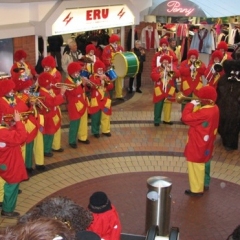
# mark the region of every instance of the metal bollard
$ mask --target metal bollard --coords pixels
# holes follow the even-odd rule
[[[161,176],[153,176],[155,177],[150,177],[147,181],[148,191],[147,195],[146,210],[146,223],[145,225],[146,233],[150,227],[154,225],[159,227],[159,236],[167,236],[169,233],[170,218],[171,206],[171,195],[170,195],[172,184],[171,180],[169,178]]]

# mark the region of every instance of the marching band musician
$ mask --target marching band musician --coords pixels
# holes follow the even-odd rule
[[[93,74],[94,70],[93,68],[94,64],[98,59],[99,61],[99,58],[95,55],[96,49],[95,45],[93,44],[88,44],[86,47],[86,53],[85,57],[92,61],[90,64],[90,62],[88,63],[87,61],[86,65],[87,71],[91,74]]]
[[[41,96],[45,98],[44,103],[48,110],[44,109],[41,110],[44,117],[44,127],[43,131],[44,147],[44,156],[47,157],[52,157],[53,155],[52,151],[52,147],[54,136],[54,135],[58,136],[57,141],[59,141],[58,145],[61,146],[61,135],[56,132],[60,131],[61,125],[61,113],[59,109],[59,105],[60,105],[65,101],[64,96],[66,89],[66,87],[61,87],[61,89],[60,94],[56,95],[53,90],[52,87],[53,81],[53,77],[50,73],[44,72],[39,75],[38,79],[39,89],[39,94],[40,98]],[[60,147],[59,152],[60,152],[64,151]]]
[[[164,107],[164,119],[163,123],[172,125],[172,122],[170,121],[171,115],[171,111],[172,105],[171,101],[165,102],[166,99],[170,97],[170,99],[173,98],[177,89],[176,88],[175,78],[179,77],[179,73],[175,68],[174,72],[171,66],[171,57],[167,55],[163,55],[160,59],[160,66],[154,68],[151,74],[152,81],[154,82],[154,91],[153,95],[154,109],[154,126],[160,126],[161,116],[164,104],[168,104]]]
[[[69,132],[69,145],[73,148],[77,148],[76,140],[77,138],[79,143],[89,144],[90,142],[87,137],[88,137],[88,108],[89,104],[88,99],[85,93],[85,89],[86,81],[85,77],[80,77],[80,72],[84,66],[84,63],[78,62],[71,62],[68,67],[68,76],[64,83],[69,84],[73,84],[77,87],[70,91],[66,91],[65,94],[67,102],[67,108],[70,121]]]
[[[38,76],[37,72],[36,72],[34,67],[30,64],[26,62],[27,54],[24,50],[17,50],[14,54],[14,61],[15,61],[12,67],[11,68],[10,73],[11,71],[11,76],[14,78],[18,77],[18,76],[19,71],[23,70],[25,74],[21,76],[25,79],[33,79],[37,77]],[[16,74],[17,76],[15,76]]]
[[[223,55],[223,59],[222,59],[223,61],[227,60],[231,60],[232,59],[231,54],[232,53],[228,52],[228,46],[226,42],[224,41],[220,41],[217,46],[217,50],[220,50],[221,51]]]
[[[198,50],[194,49],[190,49],[187,54],[187,59],[183,61],[180,65],[179,69],[181,77],[181,90],[184,96],[192,97],[194,95],[192,94],[197,95],[198,90],[203,86],[202,76],[203,76],[206,70],[206,68],[205,64],[198,59],[199,54]],[[185,105],[183,102],[182,106],[182,110],[183,109]]]
[[[218,81],[220,78],[224,73],[223,68],[221,64],[222,64],[223,57],[223,53],[219,50],[217,50],[213,52],[211,56],[211,59],[207,68],[204,74],[205,78],[207,81],[207,85],[212,86],[213,86],[216,90]]]
[[[109,39],[109,45],[106,46],[103,50],[102,56],[102,60],[108,70],[109,67],[110,69],[112,65],[112,60],[115,53],[119,52],[123,52],[124,50],[122,46],[117,43],[121,40],[120,39],[119,36],[115,34],[112,34]],[[116,99],[120,100],[124,100],[122,92],[123,79],[122,77],[118,77],[115,82],[115,89]]]
[[[173,50],[169,49],[169,44],[167,39],[166,38],[162,38],[160,41],[160,46],[159,51],[155,53],[154,57],[152,59],[151,66],[151,70],[152,70],[160,65],[160,60],[162,56],[167,55],[171,57],[172,58],[171,61],[172,64],[177,66],[178,62],[176,55]]]
[[[43,69],[44,67],[44,72],[48,72],[49,73],[53,76],[53,80],[51,88],[55,94],[56,95],[60,94],[61,91],[60,88],[55,87],[56,82],[57,83],[61,83],[62,81],[62,76],[60,72],[60,71],[57,70],[56,66],[56,62],[53,56],[48,56],[44,58],[43,57],[42,63]],[[54,137],[52,145],[52,151],[55,152],[63,152],[63,148],[61,148],[61,141],[58,140],[61,139],[61,127],[54,135]],[[61,113],[61,109],[59,107],[59,109]]]
[[[109,91],[113,89],[113,84],[109,79],[104,73],[106,69],[105,68],[105,64],[101,61],[96,61],[94,65],[94,74],[90,77],[90,81],[95,84],[91,84],[91,95],[90,106],[89,111],[91,115],[91,131],[94,136],[94,137],[99,138],[100,136],[100,127],[101,125],[102,134],[108,137],[111,137],[110,128],[110,116],[112,113],[111,105],[111,101]]]

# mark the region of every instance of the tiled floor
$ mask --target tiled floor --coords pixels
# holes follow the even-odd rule
[[[168,176],[172,181],[172,190],[171,217],[170,226],[180,227],[180,240],[225,240],[228,236],[239,223],[240,199],[240,180],[239,175],[240,171],[239,150],[227,153],[223,148],[219,137],[217,138],[214,156],[212,162],[212,180],[209,192],[205,193],[201,198],[190,198],[183,193],[188,187],[187,166],[183,154],[187,133],[187,126],[181,124],[180,104],[173,103],[172,119],[175,124],[171,126],[167,125],[153,126],[153,115],[152,92],[151,86],[142,87],[143,94],[136,93],[132,95],[127,95],[128,100],[119,104],[114,102],[111,128],[112,138],[102,136],[98,139],[89,135],[90,145],[79,144],[77,149],[68,148],[68,117],[63,109],[62,147],[66,150],[62,153],[54,153],[54,157],[44,159],[48,170],[43,173],[35,172],[29,181],[21,183],[22,194],[18,197],[17,211],[23,214],[40,201],[47,197],[60,195],[68,196],[86,208],[90,194],[97,190],[106,191],[112,202],[118,209],[123,228],[122,232],[141,235],[145,235],[145,214],[147,186],[146,181],[150,176]],[[1,227],[14,224],[15,220],[1,218]]]

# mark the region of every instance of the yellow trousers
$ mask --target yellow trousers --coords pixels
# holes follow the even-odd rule
[[[117,98],[121,98],[123,97],[122,93],[123,83],[123,79],[122,77],[118,77],[115,81],[115,97]]]
[[[56,133],[55,132],[52,145],[52,149],[57,150],[61,148],[61,126]]]
[[[35,137],[34,141],[33,150],[35,162],[35,164],[40,165],[44,165],[44,151],[43,138],[43,134],[38,130],[37,136]]]
[[[101,127],[102,133],[110,133],[110,116],[108,115],[106,115],[102,110],[101,115]]]
[[[190,188],[191,192],[195,193],[199,193],[204,191],[204,185],[205,167],[205,163],[196,163],[188,161],[187,160],[188,164],[188,172]]]
[[[88,137],[88,114],[87,109],[84,114],[81,118],[80,123],[78,130],[78,139],[82,141],[86,141]]]
[[[172,102],[168,100],[166,100],[164,101],[163,110],[164,115],[163,117],[163,121],[168,122],[172,121],[171,120],[172,103]]]
[[[5,182],[0,176],[0,202],[3,202],[4,194],[4,186]]]

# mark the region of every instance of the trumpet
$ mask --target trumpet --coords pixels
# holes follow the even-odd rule
[[[195,64],[193,64],[196,69],[200,68],[202,63],[201,60],[197,59],[194,63]]]
[[[97,89],[101,86],[99,85],[98,85],[90,80],[88,79],[84,80],[87,81],[85,82],[91,86],[93,86]]]
[[[43,97],[39,96],[30,96],[29,98],[29,102],[33,103],[34,105],[35,103],[38,108],[39,106],[39,109],[43,110],[43,109],[47,110],[45,111],[48,112],[51,110],[43,103],[42,99],[43,100],[46,98],[42,96]]]
[[[209,99],[201,99],[197,97],[186,97],[185,94],[184,96],[182,92],[178,92],[176,95],[176,99],[177,103],[183,104],[182,103],[185,101],[189,101],[188,102],[192,100],[198,100],[202,103],[204,104],[213,105],[215,104],[213,100]]]
[[[53,86],[57,88],[67,87],[65,88],[68,90],[72,90],[78,86],[75,84],[60,83],[54,83],[56,84],[51,84],[51,86]]]
[[[34,115],[35,113],[35,111],[33,110],[25,112],[23,112],[19,113],[21,117],[21,120],[23,120],[30,115]],[[2,118],[4,121],[9,121],[14,120],[14,114],[5,114],[7,115],[3,115]]]

